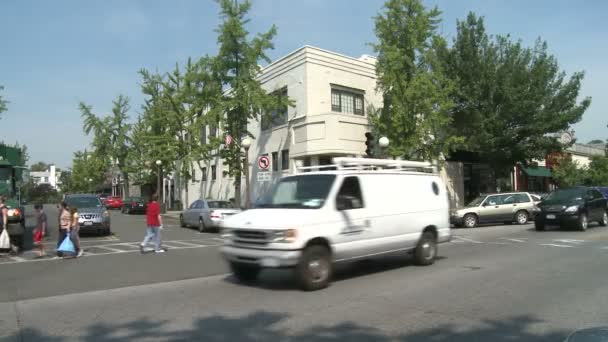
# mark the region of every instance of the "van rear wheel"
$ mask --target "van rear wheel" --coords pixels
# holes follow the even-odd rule
[[[332,271],[331,256],[329,251],[325,246],[317,245],[312,245],[304,250],[295,270],[297,280],[301,289],[307,291],[313,291],[322,289],[328,286],[331,276]]]
[[[476,226],[478,222],[477,217],[475,214],[466,214],[463,219],[463,223],[466,228],[473,228]]]
[[[414,261],[416,265],[430,265],[434,263],[437,253],[437,245],[435,237],[433,233],[428,231],[423,233],[418,243],[414,253]]]

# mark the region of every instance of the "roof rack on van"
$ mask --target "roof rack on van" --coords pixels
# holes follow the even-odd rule
[[[301,166],[296,167],[296,173],[302,172],[331,169],[340,170],[385,170],[417,172],[437,173],[436,167],[432,164],[428,162],[411,161],[403,160],[379,159],[362,158],[340,157],[334,157],[332,165],[324,165],[300,167]]]

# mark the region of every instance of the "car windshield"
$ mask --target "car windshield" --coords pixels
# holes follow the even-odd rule
[[[285,208],[308,209],[315,209],[320,208],[324,205],[332,185],[336,177],[335,175],[302,175],[283,178],[279,181],[256,207],[261,208]]]
[[[67,197],[66,202],[69,206],[79,208],[86,208],[101,207],[101,203],[98,198],[94,197]]]
[[[553,192],[546,197],[544,201],[553,202],[558,202],[576,200],[582,200],[584,196],[584,189],[578,188],[569,188],[565,189],[559,189]]]
[[[233,204],[231,202],[227,201],[209,201],[208,204],[209,208],[220,209],[227,209],[234,208]]]
[[[470,207],[472,207],[479,206],[487,196],[478,196],[478,197],[471,201],[468,205]]]

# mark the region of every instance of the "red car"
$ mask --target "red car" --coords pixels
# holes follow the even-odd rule
[[[121,209],[123,205],[123,199],[120,197],[109,196],[105,201],[104,204],[108,209]]]

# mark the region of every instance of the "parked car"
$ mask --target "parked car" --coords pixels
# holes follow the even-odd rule
[[[299,285],[303,290],[315,290],[323,288],[329,284],[334,264],[342,262],[371,258],[398,252],[412,252],[416,264],[427,265],[434,263],[437,253],[437,244],[451,240],[447,193],[444,183],[429,163],[357,158],[334,158],[337,170],[305,172],[285,177],[275,184],[268,195],[253,209],[247,210],[224,221],[223,237],[226,241],[220,252],[228,262],[235,277],[244,282],[254,281],[262,268],[293,268]],[[393,168],[384,170],[373,170],[371,166]]]
[[[180,215],[180,225],[183,227],[187,227],[192,226],[197,227],[200,232],[205,232],[213,229],[216,230],[220,228],[222,222],[229,217],[242,211],[241,209],[235,208],[232,202],[219,200],[196,200],[185,210]]]
[[[471,229],[481,223],[503,222],[507,224],[514,222],[521,224],[526,224],[534,215],[536,204],[541,200],[526,192],[512,192],[510,193],[504,193],[488,194],[479,196],[463,208],[457,209],[452,211],[450,219],[451,223],[457,226],[463,226]]]
[[[141,213],[145,213],[147,208],[147,202],[144,198],[140,197],[127,197],[123,202],[123,204],[121,208],[121,212],[126,214]]]
[[[595,188],[582,186],[557,189],[546,197],[538,206],[540,210],[535,219],[535,227],[537,231],[542,231],[550,227],[562,228],[563,227],[574,227],[583,231],[587,229],[589,222],[597,221],[602,226],[608,225],[607,199]]]
[[[114,196],[110,196],[112,197],[108,197],[104,203],[105,206],[109,209],[121,209],[123,205],[123,199],[120,197]]]
[[[602,194],[604,197],[604,198],[608,199],[608,186],[601,186],[597,188]],[[607,208],[608,210],[608,207]]]
[[[78,209],[80,230],[82,232],[94,232],[100,235],[107,235],[111,234],[111,228],[110,215],[99,199],[96,195],[82,194],[73,194],[65,196],[65,200],[69,207],[75,207]]]

